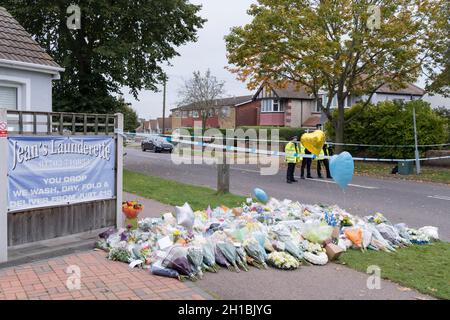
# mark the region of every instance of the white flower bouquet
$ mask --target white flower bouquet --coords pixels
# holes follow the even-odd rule
[[[285,252],[273,252],[268,255],[268,264],[276,268],[284,270],[293,270],[297,269],[300,265],[299,261],[295,258],[289,254]]]

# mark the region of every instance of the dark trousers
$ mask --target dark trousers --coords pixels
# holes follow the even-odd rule
[[[325,160],[319,160],[317,164],[317,173],[318,177],[321,177],[321,163],[322,165],[322,162],[326,169],[326,172],[327,178],[331,178],[330,170],[329,167],[329,163],[328,159],[323,159]]]
[[[294,175],[296,163],[288,163],[287,176],[287,181],[293,181],[295,180]]]
[[[310,177],[311,175],[311,162],[312,162],[311,158],[305,158],[302,160],[301,171],[301,176],[304,177],[304,172],[306,166],[307,172],[307,177]]]

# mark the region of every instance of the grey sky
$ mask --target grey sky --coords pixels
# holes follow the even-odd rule
[[[226,96],[243,95],[250,94],[244,83],[236,80],[235,76],[228,71],[224,69],[227,64],[224,36],[229,33],[231,27],[245,24],[251,21],[250,17],[246,13],[251,4],[255,0],[229,0],[225,1],[213,0],[190,0],[191,3],[204,5],[200,15],[208,20],[202,29],[198,32],[198,41],[195,43],[190,43],[178,49],[180,56],[171,61],[173,66],[165,69],[169,76],[167,99],[168,97],[167,111],[174,107],[179,100],[177,96],[177,92],[184,80],[189,79],[194,71],[199,70],[203,73],[209,68],[217,78],[226,82]],[[162,92],[158,93],[154,93],[149,91],[142,91],[139,96],[140,101],[136,101],[132,96],[128,94],[128,90],[124,87],[123,91],[126,101],[132,103],[133,108],[137,111],[140,117],[148,119],[157,117],[162,115]]]

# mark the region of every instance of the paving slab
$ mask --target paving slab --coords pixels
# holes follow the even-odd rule
[[[108,260],[104,251],[90,251],[73,254],[13,267],[0,269],[0,300],[161,300],[165,299],[178,300],[198,300],[213,299],[210,295],[189,282],[184,283],[174,279],[155,276],[147,270],[129,268],[127,264]]]

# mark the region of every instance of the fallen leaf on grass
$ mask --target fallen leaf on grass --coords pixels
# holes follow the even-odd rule
[[[397,287],[397,289],[404,292],[409,291],[411,291],[411,289],[406,287]]]

